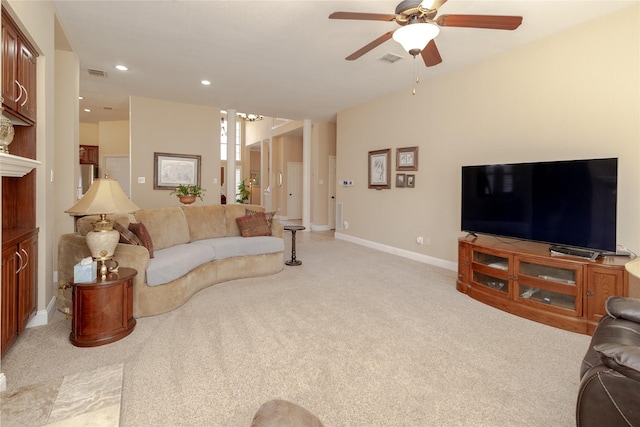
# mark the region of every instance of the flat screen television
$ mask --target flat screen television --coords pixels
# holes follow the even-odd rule
[[[548,243],[562,246],[614,252],[616,247],[617,172],[618,158],[596,159],[468,166],[462,166],[461,229],[466,232],[486,234]]]

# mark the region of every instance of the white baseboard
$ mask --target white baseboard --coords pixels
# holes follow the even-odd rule
[[[311,224],[311,231],[328,231],[332,229],[328,226],[330,225],[319,225]]]
[[[56,308],[56,297],[54,296],[50,301],[45,310],[39,310],[31,321],[27,324],[27,328],[30,328],[40,326],[47,325],[55,312]]]
[[[454,271],[458,271],[458,267],[457,263],[452,262],[398,248],[358,238],[348,235],[342,233],[336,232],[334,238],[343,240],[377,250],[406,258],[416,261]]]

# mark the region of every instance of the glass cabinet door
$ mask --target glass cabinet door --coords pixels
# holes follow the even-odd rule
[[[511,256],[484,250],[482,251],[476,250],[472,250],[472,261],[473,265],[472,274],[472,282],[479,285],[483,288],[499,292],[504,295],[509,295],[511,278],[509,271]]]
[[[582,269],[580,265],[575,266],[564,264],[562,266],[550,264],[541,265],[534,261],[524,260],[519,260],[516,267],[517,285],[517,297],[523,302],[530,302],[534,304],[544,304],[566,310],[570,310],[577,313],[577,299],[578,295],[576,284],[581,279]]]

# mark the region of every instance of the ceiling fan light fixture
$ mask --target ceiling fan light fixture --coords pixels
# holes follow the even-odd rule
[[[440,30],[437,25],[430,23],[412,23],[404,26],[396,30],[393,34],[393,38],[396,42],[400,43],[405,50],[411,55],[415,56],[421,52],[428,43],[438,35]]]

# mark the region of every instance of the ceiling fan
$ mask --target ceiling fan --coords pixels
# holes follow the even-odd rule
[[[355,60],[381,44],[392,38],[401,44],[408,53],[415,57],[420,53],[426,66],[430,67],[441,63],[442,59],[434,40],[439,33],[441,27],[463,27],[489,29],[512,30],[518,28],[522,21],[522,17],[518,16],[484,15],[442,15],[436,18],[439,8],[448,0],[404,0],[398,4],[394,14],[363,13],[353,12],[334,12],[328,18],[333,19],[367,20],[378,21],[394,21],[401,26],[400,28],[387,32],[345,58],[347,60]]]

